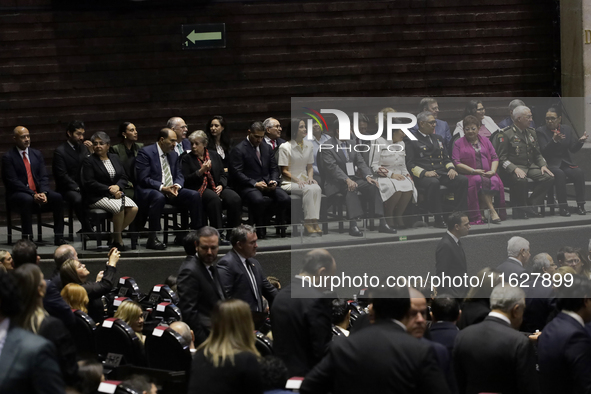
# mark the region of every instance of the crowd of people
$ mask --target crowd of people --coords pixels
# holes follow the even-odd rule
[[[242,206],[248,207],[249,223],[256,225],[257,237],[264,240],[271,216],[275,216],[277,225],[286,225],[291,212],[291,195],[301,197],[305,235],[321,236],[320,220],[323,194],[328,200],[327,206],[344,203],[351,236],[362,236],[355,220],[366,217],[380,218],[379,232],[392,234],[411,225],[402,219],[419,200],[434,218],[434,227],[445,228],[443,212],[467,211],[471,224],[500,223],[507,218],[505,207],[505,185],[509,186],[514,218],[537,217],[546,197],[553,205],[555,194],[560,215],[569,217],[573,209],[568,208],[566,183],[574,183],[577,214],[585,215],[584,172],[572,161],[571,154],[580,150],[587,138],[587,134],[578,135],[570,126],[563,124],[560,105],[546,109],[544,126],[534,128],[531,111],[522,100],[511,100],[508,117],[498,124],[486,114],[482,100],[471,100],[452,134],[449,124],[439,118],[439,105],[434,97],[420,100],[416,125],[412,130],[416,140],[409,139],[402,130],[394,130],[389,141],[381,135],[368,150],[356,148],[364,141],[355,135],[348,140],[341,139],[338,120],[329,130],[313,121],[309,140],[307,119],[292,119],[284,141],[281,123],[273,117],[251,123],[247,137],[232,145],[227,123],[222,116],[212,116],[205,130],[190,131],[181,117],[170,118],[153,144],[140,144],[138,131],[133,123],[123,122],[118,130],[119,144],[112,144],[108,133],[98,131],[85,141],[85,124],[80,121],[71,122],[66,129],[66,141],[55,150],[52,165],[57,192],[51,191],[42,154],[31,147],[31,133],[21,125],[14,129],[15,146],[2,157],[2,176],[6,188],[8,209],[21,214],[23,238],[32,237],[32,214],[39,210],[53,212],[55,244],[63,244],[63,200],[71,204],[81,224],[81,232],[88,237],[94,229],[88,214],[88,209],[102,209],[112,214],[111,245],[125,251],[122,234],[131,224],[139,231],[148,223],[147,248],[161,250],[167,247],[155,235],[162,230],[161,216],[166,204],[179,207],[189,214],[188,229],[197,230],[208,223],[219,230],[238,226],[242,220]],[[371,134],[374,125],[366,115],[358,114],[355,128],[362,134]],[[229,245],[228,235],[221,232],[221,244]],[[442,198],[442,185],[454,198]],[[383,108],[382,113],[396,113],[393,108]],[[183,233],[175,240],[181,245]]]
[[[305,255],[299,274],[282,287],[276,278],[266,276],[256,257],[258,236],[255,227],[241,224],[230,232],[231,251],[218,260],[220,232],[209,225],[184,236],[185,257],[178,271],[175,284],[182,320],[170,324],[191,350],[192,361],[187,382],[188,393],[281,393],[289,377],[301,377],[300,393],[348,393],[393,391],[407,393],[579,393],[591,391],[591,241],[586,251],[566,246],[557,251],[556,260],[546,252],[532,256],[528,240],[517,236],[508,240],[506,261],[477,273],[488,279],[476,287],[442,286],[434,291],[403,287],[371,288],[354,300],[344,299],[318,285],[323,277],[338,274],[337,262],[326,249],[313,249]],[[105,269],[92,278],[72,245],[61,245],[54,250],[55,272],[47,281],[38,266],[39,258],[34,242],[19,239],[11,251],[1,251],[0,282],[0,367],[0,393],[63,393],[94,393],[104,377],[100,361],[82,358],[73,342],[74,310],[85,312],[99,325],[109,316],[100,299],[115,288],[120,252],[114,247],[108,254]],[[461,276],[467,270],[460,239],[469,233],[470,223],[466,213],[455,213],[446,218],[447,230],[435,252],[437,271]],[[145,330],[143,304],[128,299],[119,305],[113,318],[129,327],[142,343],[154,333]],[[265,334],[274,355],[262,357],[255,343],[255,330],[261,329],[260,315],[271,317]],[[134,376],[121,383],[139,393],[156,393],[156,382],[142,376]],[[515,283],[508,278],[515,274],[521,279]],[[536,273],[545,278],[534,282]],[[525,283],[522,274],[531,276]]]

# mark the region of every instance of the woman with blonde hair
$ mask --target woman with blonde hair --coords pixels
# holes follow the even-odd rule
[[[6,250],[0,250],[0,269],[4,268],[4,271],[9,271],[14,269],[13,264],[13,260],[11,254]]]
[[[188,390],[189,394],[214,392],[219,393],[263,393],[263,384],[258,360],[260,356],[255,346],[254,326],[249,306],[244,301],[236,299],[230,299],[218,304],[214,309],[212,315],[212,329],[210,335],[198,348],[192,363],[192,372]]]
[[[72,309],[80,310],[85,313],[88,313],[87,304],[88,306],[89,300],[88,295],[85,289],[80,285],[76,283],[68,283],[62,290],[60,294]]]
[[[69,386],[74,385],[78,379],[77,373],[78,367],[76,360],[76,349],[72,338],[62,321],[48,314],[43,307],[43,298],[46,292],[46,285],[43,274],[40,269],[36,264],[24,264],[13,271],[20,292],[22,304],[22,309],[21,314],[17,317],[16,322],[20,327],[33,333],[41,336],[54,344],[59,364],[65,383]]]
[[[114,318],[122,320],[132,328],[138,338],[144,343],[145,337],[142,332],[144,323],[143,312],[140,305],[136,302],[128,300],[120,304],[114,316]]]

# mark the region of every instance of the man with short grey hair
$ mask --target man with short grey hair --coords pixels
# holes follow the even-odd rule
[[[228,297],[240,299],[248,303],[252,311],[263,312],[263,296],[271,305],[277,293],[277,289],[270,284],[263,272],[260,263],[254,257],[258,248],[256,231],[252,226],[246,225],[240,225],[232,230],[230,241],[233,249],[218,261],[218,271],[220,276],[220,280]]]
[[[497,272],[505,274],[505,282],[509,280],[511,273],[517,279],[526,279],[518,277],[522,274],[526,272],[525,266],[526,266],[531,256],[529,242],[522,237],[514,236],[508,242],[507,251],[508,257],[506,261],[499,265],[496,269]]]
[[[494,288],[490,298],[491,311],[483,322],[467,327],[458,334],[453,351],[454,367],[458,385],[459,393],[475,393],[488,392],[492,393],[517,394],[539,393],[538,380],[536,369],[535,351],[530,339],[517,331],[521,325],[525,306],[525,294],[520,288],[508,286],[505,281],[505,286],[498,285]]]
[[[541,153],[535,130],[529,126],[532,118],[531,110],[524,106],[519,106],[514,109],[514,124],[496,133],[493,139],[493,144],[498,155],[501,176],[504,183],[510,186],[511,192],[511,201],[513,205],[513,217],[517,219],[525,219],[538,216],[537,207],[543,205],[547,190],[554,184],[554,175],[547,167],[547,163]],[[528,199],[528,178],[534,182],[533,192]]]
[[[174,148],[174,150],[179,156],[186,151],[187,152],[191,152],[191,145],[190,141],[186,138],[188,133],[188,126],[182,118],[178,117],[172,117],[167,121],[167,125],[166,127],[173,130],[177,136],[177,142]]]
[[[279,147],[283,143],[287,141],[281,137],[282,128],[280,122],[276,119],[271,117],[264,120],[263,124],[265,131],[265,135],[264,140],[272,149],[275,155]]]

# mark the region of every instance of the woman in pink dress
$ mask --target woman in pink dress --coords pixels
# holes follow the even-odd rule
[[[501,219],[493,204],[493,196],[497,199],[499,207],[503,209],[505,204],[504,195],[504,186],[497,172],[499,159],[489,139],[479,134],[481,123],[475,116],[469,115],[463,119],[464,137],[455,141],[453,151],[452,158],[458,172],[467,176],[469,181],[468,192],[468,198],[469,216],[471,224],[480,224],[484,223],[482,210],[486,209],[490,210],[490,219],[492,224],[501,224]],[[500,212],[504,217],[504,209]]]

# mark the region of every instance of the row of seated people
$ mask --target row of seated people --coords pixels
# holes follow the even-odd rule
[[[436,227],[444,227],[439,186],[444,185],[455,192],[453,210],[469,211],[472,224],[483,223],[483,209],[491,210],[490,221],[498,224],[504,217],[504,198],[502,177],[511,187],[512,203],[520,207],[542,205],[545,194],[555,180],[560,214],[570,216],[566,201],[566,182],[574,181],[579,214],[584,214],[584,175],[573,163],[569,152],[578,152],[588,135],[576,138],[572,128],[561,124],[560,109],[550,108],[546,114],[547,124],[534,133],[531,128],[531,111],[519,99],[510,103],[512,124],[501,132],[485,112],[481,101],[471,101],[465,111],[474,116],[458,122],[450,151],[445,127],[440,127],[437,102],[433,99],[425,99],[420,102],[423,109],[415,131],[418,140],[407,145],[406,152],[392,152],[384,147],[391,143],[404,146],[405,136],[401,131],[394,132],[392,141],[380,140],[369,151],[352,152],[351,146],[360,141],[333,141],[314,123],[312,142],[306,140],[306,121],[292,121],[288,143],[281,138],[281,124],[273,118],[251,124],[248,137],[231,150],[224,117],[216,116],[209,121],[205,132],[198,131],[183,139],[188,128],[182,118],[171,118],[155,144],[145,147],[139,142],[136,127],[127,121],[120,126],[119,134],[123,142],[111,147],[109,135],[97,132],[90,141],[84,141],[84,123],[72,122],[67,129],[68,140],[55,150],[53,168],[57,189],[62,198],[72,203],[84,233],[93,232],[85,214],[88,206],[105,209],[113,214],[113,245],[124,251],[121,233],[134,219],[138,211],[135,200],[149,219],[150,235],[147,246],[154,249],[166,248],[154,235],[161,230],[160,215],[166,203],[183,206],[190,211],[192,229],[202,227],[204,212],[214,227],[222,228],[222,208],[227,210],[227,228],[240,224],[242,200],[248,205],[253,220],[259,227],[267,223],[266,195],[276,202],[278,222],[284,222],[290,201],[288,193],[302,195],[306,234],[322,235],[318,224],[322,191],[329,197],[338,192],[346,195],[347,215],[352,220],[365,215],[382,217],[379,230],[390,234],[405,226],[401,218],[411,200],[417,201],[417,186],[425,196],[429,211],[435,215]],[[19,126],[14,130],[16,147],[4,156],[2,172],[7,191],[7,201],[11,209],[21,213],[24,237],[32,233],[31,213],[36,205],[54,211],[55,243],[63,243],[63,210],[59,195],[49,190],[41,154],[31,148],[29,130]],[[538,215],[533,208],[515,212],[513,216],[525,218]],[[534,180],[535,186],[531,197],[527,198],[527,178]],[[367,132],[369,120],[361,116],[360,132]],[[351,235],[362,235],[353,221],[350,230]],[[360,204],[359,193],[369,202]],[[338,137],[338,122],[332,133]],[[337,149],[319,149],[323,144]],[[264,239],[265,233],[261,227],[259,237]],[[482,138],[491,137],[493,146]]]
[[[418,339],[425,335],[427,318],[427,303],[423,295],[411,288],[410,301],[397,312],[381,310],[374,299],[374,319],[392,323],[393,318],[401,323],[379,329],[367,318],[355,322],[354,331],[361,330],[349,343],[340,341],[329,349],[334,334],[330,323],[345,325],[343,319],[331,320],[330,301],[322,297],[321,289],[304,285],[302,278],[319,278],[337,273],[336,263],[326,250],[313,250],[306,255],[302,269],[289,285],[279,291],[271,289],[256,258],[256,233],[252,227],[240,226],[232,231],[233,250],[217,262],[219,234],[214,228],[206,227],[186,237],[185,247],[187,255],[180,268],[177,283],[183,320],[190,326],[199,349],[194,360],[189,393],[196,392],[204,387],[225,387],[224,392],[231,392],[239,387],[256,387],[255,392],[259,392],[257,357],[259,351],[252,347],[254,326],[251,313],[263,310],[262,297],[266,298],[271,306],[271,324],[275,353],[285,362],[290,376],[306,376],[301,392],[327,392],[339,388],[340,374],[345,372],[339,358],[331,354],[324,358],[325,353],[347,349],[352,358],[346,365],[365,354],[382,354],[381,360],[397,370],[402,367],[393,361],[402,357],[417,357],[419,371],[432,373],[433,382],[427,383],[422,379],[401,382],[417,388],[422,387],[428,392],[453,392],[455,383],[462,388],[459,392],[466,392],[465,386],[477,385],[479,391],[510,392],[516,381],[483,367],[500,354],[508,358],[506,365],[513,365],[514,345],[524,350],[516,355],[528,364],[519,368],[518,376],[538,385],[529,340],[517,342],[511,328],[519,328],[529,307],[522,291],[496,285],[498,277],[487,286],[474,288],[468,295],[463,307],[477,298],[490,298],[490,306],[484,317],[480,306],[465,316],[463,326],[475,327],[457,335],[468,338],[462,347],[459,340],[440,339],[449,350],[426,342],[426,346],[418,345],[404,337],[375,344],[367,341],[370,337],[399,335],[393,329],[400,326]],[[554,368],[591,368],[576,355],[571,359],[562,357],[563,347],[555,344],[571,337],[564,327],[576,328],[578,319],[587,324],[591,318],[588,304],[584,300],[591,288],[587,278],[573,280],[573,289],[557,286],[558,312],[547,326],[531,326],[551,333],[539,338],[539,364],[549,371],[543,376],[553,389],[557,384],[584,385],[579,376],[552,373]],[[56,285],[56,278],[46,284],[36,264],[21,264],[37,260],[35,245],[23,239],[16,244],[12,256],[23,297],[28,297],[24,305],[30,306],[24,325],[34,332],[43,319],[37,318],[42,299],[44,303]],[[56,264],[65,259],[59,268],[62,284],[68,282],[67,272],[73,270],[79,278],[90,275],[70,245],[63,245],[55,251]],[[141,308],[133,303],[124,302],[115,316],[124,318],[139,334],[142,321]],[[565,248],[557,260],[572,272],[563,273],[577,278],[576,268],[584,264]],[[238,357],[235,363],[223,359],[219,364],[216,349],[222,340],[236,340],[231,351]],[[464,360],[475,359],[470,349],[484,350],[482,340],[490,341],[486,355],[481,354],[479,365],[480,374],[476,374]],[[582,328],[574,334],[584,341],[575,343],[582,354],[588,352],[591,340]],[[434,315],[434,322],[458,322],[459,314],[450,312],[448,317]],[[115,268],[120,253],[114,249],[109,255],[108,267]],[[549,272],[552,268],[546,261],[534,267],[534,271]],[[451,358],[463,365],[453,373],[449,368]],[[220,375],[243,376],[238,381],[219,379]],[[521,262],[526,267],[530,249],[525,245],[520,252],[528,257]],[[365,371],[360,358],[352,370]],[[498,329],[491,335],[484,335],[490,324]],[[410,346],[396,356],[388,352]],[[440,295],[449,304],[454,299]],[[551,294],[544,297],[547,302],[556,295]],[[403,293],[397,293],[396,299],[404,299]],[[63,339],[64,329],[57,331]],[[314,319],[305,318],[313,313]],[[538,341],[537,335],[530,340]]]

